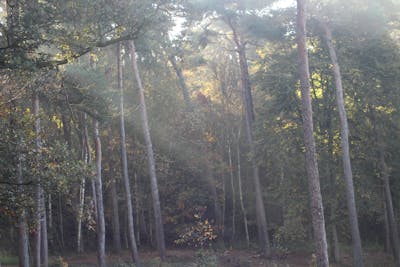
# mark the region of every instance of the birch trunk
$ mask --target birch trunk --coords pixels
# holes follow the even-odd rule
[[[325,35],[326,41],[329,51],[331,62],[333,66],[336,90],[337,104],[339,112],[341,125],[341,145],[343,156],[342,155],[344,172],[344,177],[346,188],[346,195],[350,224],[352,240],[353,260],[353,266],[358,267],[364,267],[361,240],[359,229],[354,190],[353,179],[350,156],[349,145],[349,131],[346,110],[344,104],[343,88],[342,85],[341,74],[335,49],[332,40],[332,33],[326,24],[322,24],[325,31]]]
[[[132,39],[130,42],[130,52],[133,70],[137,84],[139,93],[141,114],[142,125],[147,152],[149,173],[150,174],[151,190],[153,201],[153,206],[155,221],[155,225],[157,245],[161,260],[164,261],[165,259],[165,250],[166,252],[165,244],[164,229],[161,210],[157,180],[155,163],[150,132],[148,124],[148,120],[143,87],[136,58],[136,54],[134,42]]]
[[[329,262],[327,244],[325,225],[324,212],[320,187],[319,175],[314,136],[310,90],[310,79],[306,39],[306,0],[297,0],[297,41],[298,51],[300,84],[302,103],[302,111],[304,138],[306,153],[306,167],[307,171],[311,206],[312,221],[316,246],[317,267],[329,267]]]
[[[100,136],[99,131],[99,122],[96,120],[94,123],[94,135],[95,143],[96,165],[96,170],[95,187],[97,203],[97,221],[96,226],[97,238],[98,252],[97,250],[98,256],[98,265],[101,267],[106,267],[105,250],[105,230],[104,209],[103,204],[102,181],[102,152]]]
[[[120,125],[121,147],[121,151],[122,167],[124,184],[125,192],[126,197],[125,198],[127,208],[128,224],[128,228],[130,248],[131,255],[132,259],[136,266],[140,266],[139,254],[138,253],[135,235],[134,223],[131,191],[129,178],[127,158],[126,143],[125,129],[124,108],[123,80],[121,52],[121,44],[118,44],[117,55],[118,63],[118,87],[120,91]],[[134,53],[130,56],[134,57],[136,55]]]

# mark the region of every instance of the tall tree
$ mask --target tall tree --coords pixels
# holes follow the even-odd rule
[[[311,211],[314,235],[316,246],[317,267],[329,267],[329,262],[327,244],[325,225],[324,212],[321,193],[319,175],[314,135],[310,88],[310,80],[308,57],[306,37],[306,0],[297,0],[297,28],[296,32],[297,36],[298,62],[299,73],[302,104],[302,113],[304,140],[306,152],[306,166],[308,177],[309,190],[311,206]]]
[[[18,223],[19,239],[18,246],[19,266],[22,267],[28,267],[30,266],[28,246],[29,244],[29,238],[27,232],[28,229],[27,224],[26,215],[26,211],[25,207],[22,207],[18,218]],[[19,154],[18,163],[18,171],[17,178],[18,176],[17,182],[22,185],[20,185],[19,187],[20,195],[24,195],[24,190],[22,184],[23,184],[22,160],[22,159],[20,155]]]
[[[148,164],[151,186],[151,190],[153,201],[153,207],[155,220],[155,224],[157,245],[159,252],[161,260],[165,260],[165,244],[164,229],[161,210],[157,180],[155,164],[153,149],[152,144],[148,122],[147,112],[144,94],[144,90],[137,62],[135,45],[132,39],[129,43],[130,56],[131,58],[133,71],[136,81],[138,88],[140,104],[142,126],[147,152]]]
[[[353,266],[358,267],[362,267],[364,266],[362,253],[361,240],[359,229],[358,220],[354,190],[352,169],[350,160],[349,137],[349,130],[347,116],[345,107],[341,73],[335,49],[333,43],[331,30],[325,23],[321,23],[322,26],[325,32],[326,41],[329,51],[330,58],[332,63],[335,81],[337,103],[341,126],[341,146],[343,155],[342,156],[344,172],[344,178],[346,186],[346,196],[352,237],[353,257]]]
[[[105,248],[105,229],[104,208],[103,203],[102,180],[102,151],[99,128],[99,123],[95,118],[94,125],[94,136],[95,144],[96,166],[95,189],[96,193],[97,205],[97,218],[96,223],[97,243],[97,247],[98,245],[97,251],[98,265],[101,267],[106,267]]]
[[[117,61],[118,83],[118,88],[120,92],[119,114],[120,118],[120,126],[121,148],[121,155],[123,176],[125,193],[125,200],[127,209],[128,225],[128,231],[130,250],[132,259],[135,264],[140,267],[140,262],[137,247],[135,235],[134,222],[133,215],[132,200],[129,177],[128,168],[127,154],[126,147],[125,122],[124,99],[123,74],[123,68],[121,50],[121,43],[118,43],[117,52]]]
[[[227,16],[226,21],[232,31],[234,43],[235,43],[239,59],[240,78],[244,111],[245,123],[247,137],[247,141],[249,146],[252,168],[256,202],[256,212],[259,240],[263,254],[268,257],[271,255],[271,247],[268,233],[266,212],[262,196],[259,173],[259,169],[256,158],[256,149],[253,138],[253,133],[254,111],[251,89],[251,85],[246,53],[246,45],[237,33],[237,29],[232,18],[228,17]]]

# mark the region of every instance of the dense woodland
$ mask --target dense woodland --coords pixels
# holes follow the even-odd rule
[[[170,263],[170,251],[192,250],[207,252],[204,263],[190,266],[212,266],[213,254],[230,250],[251,251],[268,260],[284,259],[294,253],[302,253],[310,266],[400,266],[399,220],[400,212],[400,4],[398,0],[302,0],[292,1],[254,0],[43,0],[2,0],[0,6],[0,265],[6,256],[18,258],[19,266],[67,266],[66,255],[97,255],[97,266],[152,266],[141,257],[145,251],[157,251],[154,257],[168,266],[189,266]],[[115,265],[110,256],[130,254],[124,265]],[[371,263],[367,255],[379,252],[385,263]]]

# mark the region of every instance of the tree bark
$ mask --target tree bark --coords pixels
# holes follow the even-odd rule
[[[94,123],[94,135],[95,143],[96,165],[96,170],[95,187],[97,203],[97,221],[96,226],[97,238],[98,252],[97,250],[98,264],[101,267],[106,267],[105,250],[105,230],[104,209],[103,204],[102,181],[102,158],[101,143],[99,129],[99,122],[96,120]]]
[[[317,267],[329,267],[329,262],[327,244],[325,225],[324,212],[319,177],[318,165],[316,157],[316,153],[315,142],[313,134],[313,129],[312,108],[311,104],[308,57],[306,42],[306,0],[297,0],[297,38],[299,65],[300,86],[302,102],[303,124],[304,138],[306,153],[306,166],[308,178],[310,197],[312,220],[315,242],[316,240],[316,249]]]
[[[346,188],[346,195],[350,224],[352,240],[353,258],[353,266],[358,267],[364,267],[361,240],[359,229],[357,212],[356,208],[355,197],[351,164],[349,146],[349,131],[346,110],[344,104],[343,88],[340,69],[335,49],[332,40],[332,35],[331,31],[327,25],[323,24],[322,25],[325,31],[325,35],[326,41],[329,51],[331,62],[332,62],[335,81],[337,102],[341,125],[341,145],[343,156],[342,155],[344,172],[344,177]]]
[[[117,51],[117,55],[118,63],[117,61],[118,69],[118,87],[120,91],[120,127],[121,147],[121,151],[122,167],[124,184],[125,192],[126,197],[125,198],[127,208],[128,224],[128,228],[130,248],[131,255],[132,259],[136,266],[140,266],[140,261],[136,243],[133,214],[132,201],[131,191],[129,178],[127,158],[126,143],[125,129],[124,108],[123,78],[122,66],[121,49],[121,45],[119,42]],[[135,57],[134,53],[132,56]]]
[[[113,213],[112,220],[113,245],[113,249],[118,255],[121,251],[121,233],[120,228],[119,209],[118,198],[117,185],[117,181],[115,177],[112,177],[114,163],[112,157],[113,151],[112,146],[112,141],[113,135],[111,127],[108,128],[108,133],[107,137],[108,141],[107,151],[108,175],[110,176],[111,184],[111,193],[112,215]]]
[[[42,248],[42,252],[43,266],[46,267],[48,266],[48,244],[47,225],[47,220],[46,211],[45,198],[44,193],[42,188],[41,204],[42,210],[41,230],[42,231],[41,235],[42,241],[41,240]]]
[[[133,70],[137,84],[139,93],[141,114],[142,125],[147,152],[149,173],[150,174],[151,190],[153,201],[153,206],[155,221],[155,225],[157,245],[161,260],[164,261],[165,259],[165,250],[166,252],[165,244],[164,229],[161,210],[157,180],[155,163],[150,132],[148,124],[148,120],[143,87],[136,58],[136,54],[134,42],[132,39],[129,46]]]
[[[230,177],[231,190],[232,204],[232,228],[231,245],[234,243],[236,231],[235,227],[236,207],[236,196],[234,182],[233,166],[232,161],[232,157],[231,146],[232,145],[228,144],[228,157],[229,161]]]
[[[168,57],[178,78],[179,83],[181,88],[184,101],[188,110],[190,111],[194,111],[193,103],[191,101],[187,86],[183,75],[182,70],[178,64],[177,64],[175,56],[170,56]]]
[[[28,248],[29,244],[29,238],[27,232],[26,211],[24,207],[23,207],[19,215],[18,220],[19,242],[18,246],[19,266],[22,267],[30,267],[29,254]],[[19,156],[18,159],[18,178],[17,183],[22,184],[23,183],[22,162],[21,156]],[[19,191],[20,195],[24,195],[23,190],[24,192],[23,186],[20,186]]]
[[[61,251],[63,251],[65,247],[64,236],[64,229],[63,216],[62,201],[62,197],[60,193],[58,193],[58,211],[59,223],[60,237],[61,247]]]
[[[389,222],[388,215],[387,211],[386,202],[384,198],[383,205],[383,209],[384,215],[383,213],[384,218],[385,234],[385,242],[384,251],[388,253],[390,252],[391,248],[391,240]],[[384,196],[385,198],[385,195]]]
[[[81,253],[83,253],[82,239],[82,221],[84,208],[85,194],[85,185],[86,181],[84,177],[81,181],[79,193],[79,202],[78,221],[77,240],[77,250],[78,254]]]
[[[35,189],[35,193],[36,215],[35,221],[36,225],[35,237],[34,241],[35,245],[34,256],[34,267],[41,267],[41,236],[42,230],[41,232],[42,223],[41,225],[42,215],[42,210],[41,203],[42,194],[41,181],[40,176],[37,179],[37,185]],[[40,130],[40,123],[39,112],[40,106],[39,100],[38,93],[35,93],[34,98],[34,102],[33,111],[35,118],[36,148],[38,151],[41,147]]]
[[[250,247],[250,243],[247,218],[247,213],[246,209],[244,205],[243,196],[242,184],[241,171],[240,149],[240,144],[239,140],[240,138],[238,137],[237,150],[237,163],[238,171],[237,169],[238,187],[240,204],[243,216],[245,232],[247,249],[248,248]],[[239,135],[237,135],[240,136],[240,132],[239,130]]]
[[[114,250],[118,255],[121,251],[121,241],[120,222],[119,218],[118,197],[116,181],[117,180],[112,178],[111,187],[111,196],[113,211],[112,225],[113,227],[113,234]]]
[[[252,125],[254,121],[254,111],[251,90],[250,76],[248,70],[248,66],[245,49],[245,46],[239,37],[236,31],[236,28],[231,20],[228,20],[228,24],[233,32],[234,41],[236,45],[239,58],[240,76],[243,102],[245,117],[245,122],[248,145],[249,144],[252,169],[253,173],[253,179],[256,201],[256,215],[259,239],[262,252],[266,257],[271,257],[271,247],[268,233],[267,220],[261,189],[261,185],[259,175],[259,170],[256,158],[256,150],[253,139],[253,132]]]
[[[395,260],[396,266],[399,267],[400,265],[400,244],[398,235],[398,231],[396,219],[394,214],[393,203],[391,193],[389,178],[389,169],[387,165],[385,160],[384,149],[382,148],[383,144],[380,144],[379,153],[381,167],[381,171],[383,183],[384,192],[385,196],[385,201],[387,212],[388,218],[389,228],[391,232],[391,241],[392,249]]]

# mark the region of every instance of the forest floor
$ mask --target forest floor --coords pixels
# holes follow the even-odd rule
[[[227,250],[223,252],[218,252],[202,250],[168,250],[166,262],[161,265],[156,251],[150,251],[140,252],[140,256],[144,267],[236,267],[306,267],[315,266],[313,256],[306,252],[291,253],[282,257],[274,259],[266,259],[257,254],[253,251],[245,250]],[[365,257],[366,267],[390,267],[394,265],[391,255],[373,250],[365,252]],[[86,255],[78,257],[66,257],[63,261],[68,263],[67,267],[89,267],[96,266],[96,255]],[[125,252],[118,256],[114,255],[109,255],[108,260],[109,266],[122,267],[132,266],[129,253]],[[352,265],[350,256],[344,255],[342,263],[338,264],[332,264],[331,267],[347,267]]]
[[[178,249],[167,251],[167,257],[165,262],[161,264],[156,251],[146,251],[140,252],[142,267],[307,267],[314,266],[315,259],[313,259],[313,255],[304,252],[290,253],[282,257],[274,259],[266,259],[257,254],[253,251],[245,250],[227,250],[223,252],[219,252],[203,250],[191,250]],[[55,267],[93,267],[97,266],[96,254],[92,253],[76,256],[52,257],[50,266]],[[366,267],[395,267],[391,255],[374,250],[368,250],[365,254],[365,259]],[[132,267],[130,256],[129,252],[124,252],[118,255],[108,255],[107,260],[109,267]],[[331,264],[331,267],[351,267],[351,257],[345,254],[341,264]],[[3,262],[2,267],[17,267],[16,263],[8,265]]]

